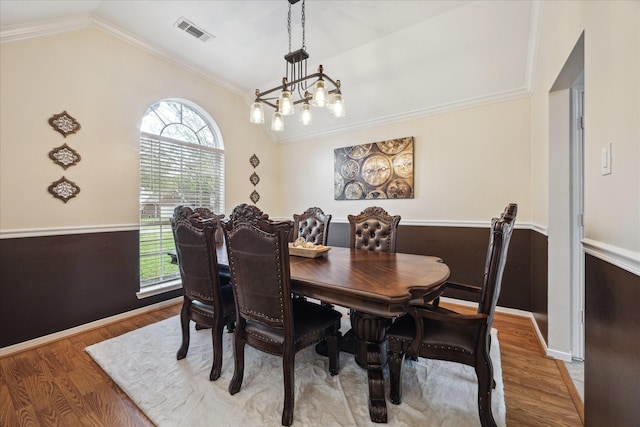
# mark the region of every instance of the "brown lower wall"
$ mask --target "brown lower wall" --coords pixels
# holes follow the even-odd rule
[[[140,300],[135,295],[139,291],[138,274],[138,231],[119,232],[39,237],[0,240],[0,347],[4,347],[67,329],[182,295],[180,290]]]
[[[7,239],[0,239],[0,347],[5,347],[118,314],[181,295],[181,290],[139,300],[135,297],[138,290],[138,231],[124,231],[118,232]],[[480,284],[482,276],[489,234],[489,228],[417,226],[404,226],[400,225],[397,250],[401,252],[440,256],[452,270],[451,280]],[[538,234],[529,230],[516,229],[512,238],[499,305],[532,312],[532,288],[544,288],[546,297],[546,275],[539,274],[540,283],[532,284],[532,270],[531,266],[532,236]],[[345,223],[333,223],[330,228],[329,245],[348,247],[349,226]],[[546,251],[546,236],[542,245]],[[447,295],[464,298],[464,295]],[[543,313],[546,318],[546,304]]]
[[[640,426],[640,277],[587,254],[585,263],[585,427],[611,426]]]
[[[399,225],[397,252],[437,256],[443,259],[451,271],[450,280],[469,284],[481,285],[489,237],[489,228],[418,226],[407,226]],[[504,272],[501,295],[498,302],[499,306],[531,311],[531,230],[516,229],[512,235],[506,267]],[[345,223],[337,223],[330,226],[328,245],[349,247],[349,225]],[[446,293],[445,296],[465,299],[469,296],[462,293]],[[543,284],[546,289],[546,276]]]

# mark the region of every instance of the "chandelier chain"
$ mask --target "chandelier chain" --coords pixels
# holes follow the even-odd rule
[[[301,20],[302,24],[302,49],[306,50],[305,35],[305,0],[302,0],[302,16]]]
[[[291,46],[291,3],[289,3],[288,10],[287,26],[288,32],[288,41],[289,53],[292,53]]]

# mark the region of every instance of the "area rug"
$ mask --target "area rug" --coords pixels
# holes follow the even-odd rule
[[[192,323],[190,348],[187,357],[179,361],[175,358],[181,341],[180,322],[176,316],[91,346],[84,349],[158,427],[239,426],[281,426],[283,394],[282,359],[245,346],[245,372],[241,391],[232,397],[227,390],[233,373],[232,334],[225,332],[222,373],[216,382],[209,381],[212,358],[211,330],[195,330]],[[395,406],[388,399],[388,371],[385,372],[389,426],[479,426],[477,407],[477,382],[472,368],[455,363],[420,359],[416,361],[406,360],[403,369],[403,403]],[[353,354],[340,353],[341,372],[332,378],[328,371],[328,359],[316,354],[314,348],[310,347],[297,353],[295,361],[295,393],[294,426],[374,426],[369,417],[367,372],[355,363]],[[491,350],[496,386],[492,394],[493,414],[499,426],[505,426],[505,408],[499,343],[494,329]],[[343,318],[342,333],[349,329],[349,321]]]

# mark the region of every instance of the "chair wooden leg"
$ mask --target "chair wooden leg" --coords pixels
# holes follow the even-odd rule
[[[294,401],[294,387],[295,383],[294,372],[295,353],[290,355],[288,351],[283,356],[284,389],[284,406],[282,416],[282,425],[289,426],[293,423]]]
[[[492,414],[491,401],[493,378],[493,372],[491,360],[488,351],[479,355],[479,359],[476,368],[475,368],[478,381],[478,408],[480,421],[483,427],[495,427],[496,423]]]
[[[177,353],[177,360],[180,360],[186,357],[188,350],[190,339],[189,323],[190,321],[189,317],[189,313],[191,302],[188,298],[185,297],[181,311],[180,317],[182,336],[182,342],[180,347]]]
[[[404,352],[397,350],[399,349],[391,348],[388,353],[388,357],[390,393],[390,399],[392,403],[397,405],[401,403],[402,395],[402,370],[404,359]]]
[[[339,356],[338,344],[341,333],[338,330],[336,333],[327,337],[327,341],[329,361],[329,370],[331,375],[334,376],[338,374],[340,369]]]
[[[222,336],[223,328],[222,319],[219,318],[214,321],[214,325],[212,329],[213,353],[213,364],[210,375],[210,380],[213,381],[217,380],[221,376],[222,356]]]
[[[231,395],[236,394],[240,389],[242,384],[244,371],[244,350],[245,342],[238,335],[237,329],[234,335],[234,373],[232,378],[229,384],[229,391]]]
[[[226,324],[227,331],[228,333],[232,333],[235,329],[235,316],[228,316]]]

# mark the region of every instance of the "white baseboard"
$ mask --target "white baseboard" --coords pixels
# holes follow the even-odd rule
[[[72,328],[9,346],[0,348],[0,357],[23,351],[77,334],[138,315],[172,305],[182,301],[182,297],[175,298],[119,314],[85,324]]]
[[[182,301],[182,296],[171,299],[99,320],[58,332],[6,347],[0,348],[0,358],[8,355],[23,351],[93,329],[138,315],[172,305]],[[523,317],[527,317],[533,320],[533,325],[539,340],[547,355],[556,359],[570,362],[572,358],[571,354],[551,349],[548,348],[536,323],[532,313],[522,310],[497,306],[496,312],[514,315]],[[478,303],[446,297],[442,297],[440,301],[464,306],[475,307]]]
[[[496,306],[496,312],[531,318],[533,326],[539,342],[541,345],[545,354],[550,357],[567,362],[572,362],[572,354],[552,349],[549,349],[543,337],[535,319],[532,313],[527,311],[504,307]],[[470,307],[477,307],[477,303],[469,301],[461,300],[452,298],[442,297],[440,301]]]
[[[509,314],[533,319],[532,313],[524,310],[517,309],[505,307],[496,306],[495,311],[501,313]],[[462,300],[453,298],[445,297],[441,297],[439,301],[463,306],[472,307],[477,307],[478,303],[471,301]]]
[[[549,349],[547,348],[546,352],[547,356],[566,362],[570,362],[573,360],[572,355],[571,353],[563,352],[557,350]]]

